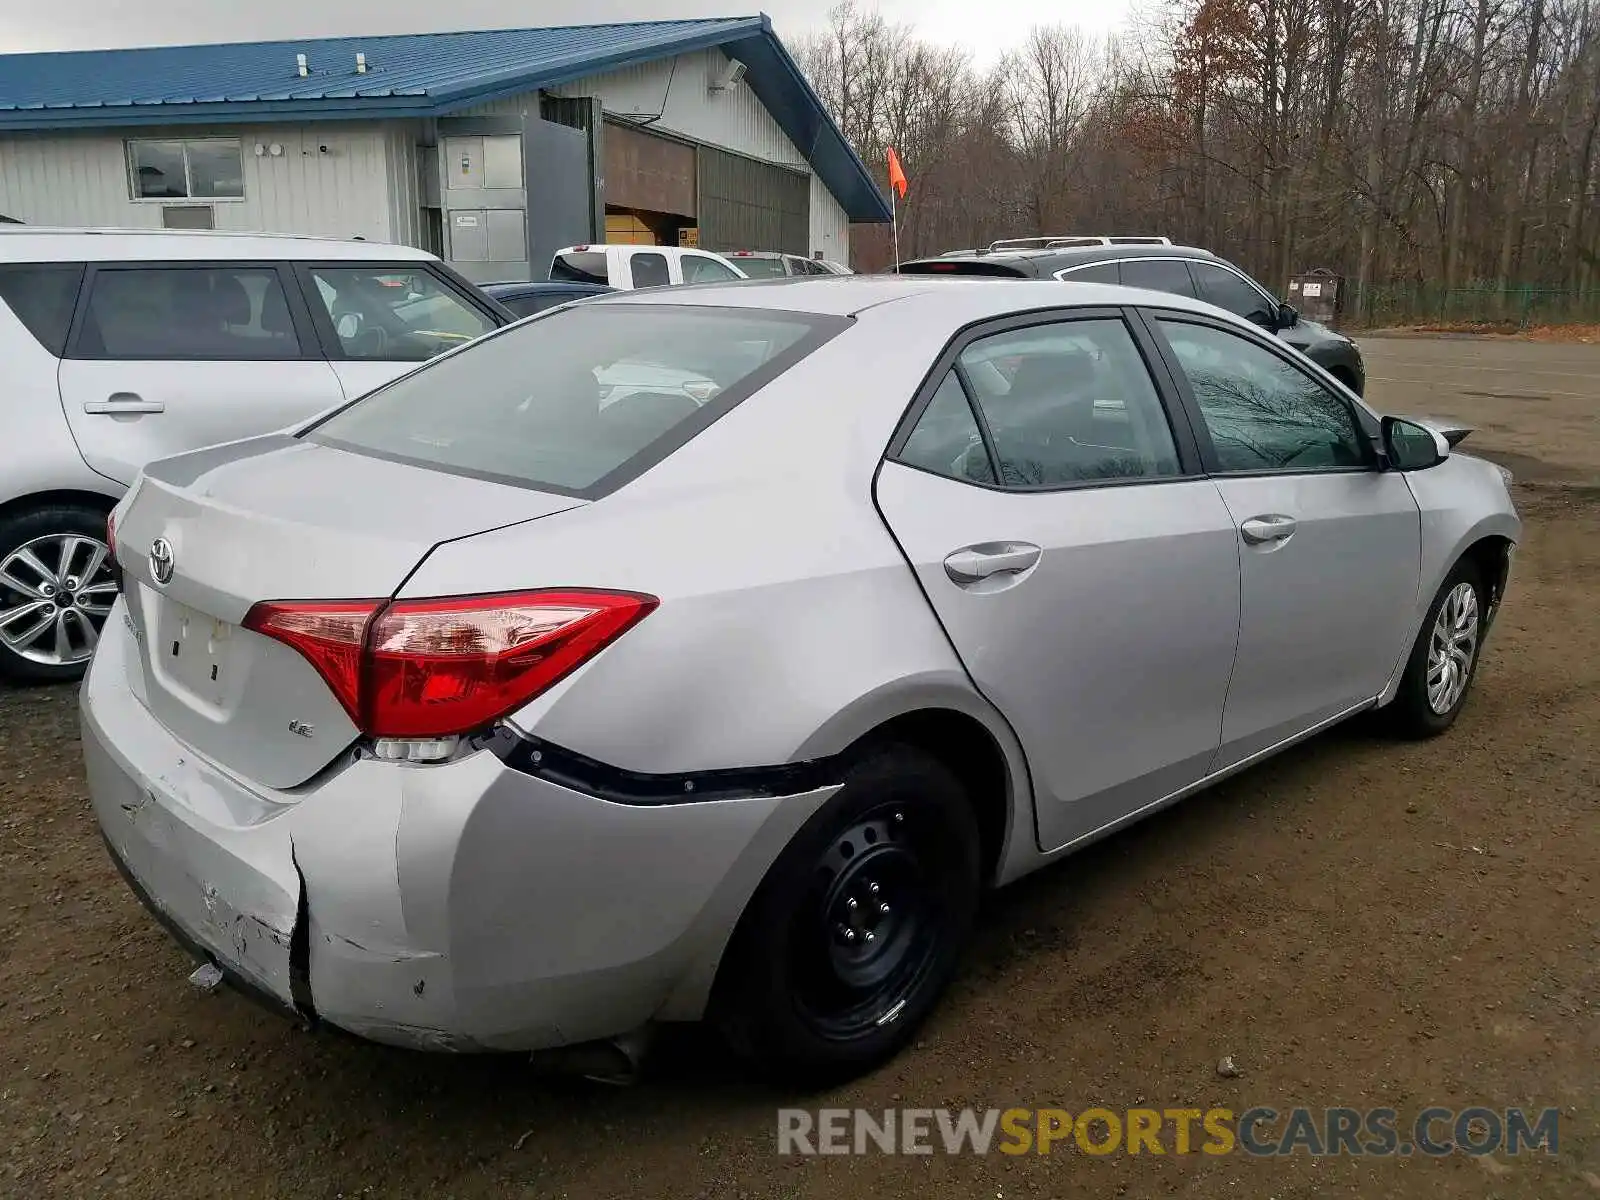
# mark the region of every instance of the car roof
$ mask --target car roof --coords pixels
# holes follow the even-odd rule
[[[327,260],[334,259],[435,262],[434,256],[412,247],[347,238],[294,236],[275,234],[75,227],[45,227],[30,225],[0,225],[0,261],[56,262],[142,260]]]
[[[542,292],[566,293],[575,292],[609,292],[618,290],[605,284],[571,281],[548,280],[544,281],[515,281],[493,282],[479,285],[482,290],[492,295],[524,294]]]
[[[604,252],[610,250],[636,251],[669,254],[702,254],[719,257],[719,253],[698,247],[671,246],[642,243],[616,243],[592,242],[563,247],[554,252],[556,256],[585,252]]]
[[[797,276],[688,285],[609,294],[590,302],[596,306],[639,304],[737,308],[845,317],[893,305],[896,312],[952,322],[952,328],[981,320],[1030,311],[1139,305],[1189,311],[1213,317],[1225,317],[1248,327],[1248,323],[1207,303],[1176,294],[1110,284],[1086,283],[1064,288],[1054,279],[1024,279],[986,276],[856,275]]]
[[[1064,248],[1004,250],[982,253],[972,251],[907,260],[901,267],[915,264],[967,262],[1013,266],[1029,275],[1048,276],[1066,268],[1134,258],[1179,258],[1212,261],[1223,261],[1211,251],[1195,246],[1179,245],[1115,244]]]

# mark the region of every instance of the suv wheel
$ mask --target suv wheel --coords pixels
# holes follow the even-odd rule
[[[16,681],[71,681],[82,677],[118,591],[110,568],[105,512],[87,505],[65,504],[47,506],[0,519],[0,676]]]

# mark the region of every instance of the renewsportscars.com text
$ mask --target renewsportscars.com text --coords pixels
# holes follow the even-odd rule
[[[1395,1108],[1323,1108],[1253,1106],[1238,1113],[1227,1108],[1133,1108],[1117,1111],[1096,1107],[1074,1113],[1061,1108],[960,1109],[778,1109],[777,1147],[779,1154],[1045,1154],[1074,1151],[1092,1155],[1228,1155],[1391,1156],[1558,1152],[1559,1110],[1427,1107],[1404,1122]]]

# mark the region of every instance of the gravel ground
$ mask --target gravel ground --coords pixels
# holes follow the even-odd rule
[[[0,1195],[615,1197],[995,1197],[1131,1196],[1600,1197],[1600,767],[1600,430],[1600,347],[1375,338],[1366,348],[1380,406],[1480,421],[1471,445],[1514,468],[1527,531],[1509,602],[1489,644],[1473,699],[1452,734],[1425,744],[1390,744],[1357,725],[1332,732],[994,897],[966,972],[915,1048],[880,1073],[825,1097],[787,1098],[745,1083],[707,1035],[689,1028],[666,1036],[644,1084],[626,1091],[533,1077],[520,1061],[433,1059],[300,1032],[231,994],[199,995],[182,982],[191,965],[137,906],[108,862],[90,817],[78,757],[72,689],[0,691]],[[777,1105],[1030,1107],[1391,1106],[1407,1115],[1426,1105],[1561,1107],[1559,1154],[1428,1159],[1084,1156],[781,1157],[774,1152]],[[1224,1054],[1241,1074],[1218,1076]]]

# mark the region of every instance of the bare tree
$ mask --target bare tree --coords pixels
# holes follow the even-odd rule
[[[800,61],[852,144],[882,181],[885,146],[897,148],[913,184],[902,210],[902,247],[910,255],[980,245],[999,237],[1084,231],[1162,232],[1214,248],[1281,286],[1292,271],[1329,266],[1351,279],[1365,315],[1377,318],[1422,306],[1450,316],[1526,307],[1541,289],[1560,289],[1570,310],[1600,303],[1600,0],[1150,0],[1138,37],[1100,43],[1065,25],[1032,29],[995,68],[979,72],[962,52],[933,46],[854,0],[842,0],[823,35],[799,47]]]

